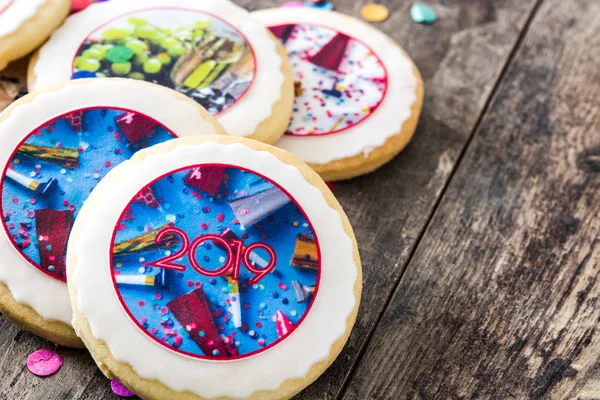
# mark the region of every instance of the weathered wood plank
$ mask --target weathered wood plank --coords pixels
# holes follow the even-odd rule
[[[409,18],[410,1],[387,0],[382,2],[392,10],[390,20],[377,25],[400,43],[415,60],[423,75],[426,94],[421,122],[413,143],[391,163],[370,176],[337,185],[334,189],[355,227],[364,265],[364,297],[356,328],[342,355],[325,375],[298,397],[309,399],[336,397],[356,360],[357,354],[365,343],[391,294],[412,251],[463,148],[468,140],[533,6],[535,0],[469,1],[428,1],[439,12],[440,20],[432,26],[416,25]],[[59,375],[43,380],[33,377],[16,381],[11,387],[12,378],[0,380],[0,394],[6,385],[13,398],[34,398],[39,393],[47,393],[49,398],[83,398],[87,399],[110,398],[110,389],[106,381],[91,364],[91,359],[83,352],[65,352],[65,365]],[[26,333],[19,333],[24,344],[15,349],[0,363],[0,377],[13,377],[19,373],[29,352],[40,346],[43,342]],[[358,16],[360,8],[367,1],[334,0],[339,11]],[[284,0],[238,0],[239,4],[255,9],[277,6]],[[15,327],[0,332],[0,344],[11,343],[18,331]]]
[[[548,0],[541,6],[492,105],[456,173],[352,379],[343,399],[407,398],[517,398],[588,399],[600,397],[600,337],[598,333],[600,286],[597,277],[600,270],[600,17],[600,3],[592,0],[571,2]]]

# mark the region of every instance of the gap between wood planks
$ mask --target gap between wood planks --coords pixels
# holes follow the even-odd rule
[[[448,188],[454,177],[484,118],[487,114],[520,48],[529,31],[531,24],[544,0],[537,0],[532,8],[520,33],[509,55],[477,120],[474,127],[459,154],[457,159],[432,208],[423,227],[419,233],[402,269],[398,279],[394,284],[391,291],[378,315],[375,323],[369,331],[366,340],[364,340],[355,359],[352,364],[335,398],[338,400],[343,397],[359,363],[362,359],[365,351],[388,308],[392,299],[400,284],[430,224]]]

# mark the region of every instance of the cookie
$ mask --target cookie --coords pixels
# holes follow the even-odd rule
[[[144,82],[121,79],[89,79],[59,85],[47,90],[28,95],[15,102],[0,114],[0,237],[0,309],[9,319],[36,334],[59,344],[78,347],[83,346],[71,327],[72,313],[66,286],[65,260],[67,241],[74,220],[90,192],[111,169],[131,156],[139,149],[180,136],[225,133],[212,116],[190,99],[174,91]],[[138,200],[158,207],[151,196]]]
[[[143,399],[174,399],[235,398],[270,399],[291,397],[320,376],[339,354],[355,321],[361,293],[361,266],[352,228],[337,201],[319,176],[290,153],[255,141],[225,136],[179,139],[141,151],[129,161],[114,169],[90,197],[77,219],[69,243],[67,262],[69,292],[74,309],[74,326],[106,377],[118,379]],[[162,208],[137,203],[136,199],[152,191]]]
[[[267,25],[287,49],[292,65],[295,94],[293,115],[286,134],[277,145],[295,154],[306,162],[326,180],[342,180],[370,172],[389,161],[405,147],[413,135],[421,109],[423,94],[423,84],[419,73],[413,62],[393,40],[377,29],[355,18],[338,13],[309,9],[280,8],[253,12],[253,17]]]
[[[4,69],[9,62],[24,56],[42,44],[63,21],[66,17],[70,9],[70,0],[0,0],[0,70]]]
[[[175,1],[153,0],[113,0],[108,2],[95,4],[69,18],[31,61],[28,76],[29,90],[80,77],[124,77],[153,82],[180,91],[196,101],[217,117],[230,135],[250,138],[268,143],[275,143],[285,132],[292,111],[293,95],[290,65],[284,49],[266,28],[252,18],[248,12],[226,0],[179,0]]]

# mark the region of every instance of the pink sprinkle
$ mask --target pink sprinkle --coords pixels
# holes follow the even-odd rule
[[[241,209],[239,212],[240,215],[246,215],[250,212],[246,209]]]
[[[106,161],[105,163],[105,167],[111,167],[111,165],[112,165],[110,161]]]
[[[258,343],[260,346],[264,346],[265,345],[265,341],[262,339],[260,339],[259,338]]]
[[[45,349],[41,349],[30,354],[27,360],[27,367],[32,373],[38,376],[48,376],[57,372],[60,368],[62,364],[62,358],[54,351]]]
[[[204,223],[202,225],[201,223],[201,227],[204,231],[205,230],[208,228],[208,225]]]
[[[114,379],[112,380],[111,381],[111,388],[114,394],[121,397],[133,397],[136,395],[135,394],[125,387],[119,380],[115,379]]]
[[[64,200],[63,203],[64,206],[69,206],[69,201],[68,200]]]
[[[163,296],[159,293],[156,293],[155,296],[156,299],[160,300],[162,297]]]
[[[13,198],[12,201],[14,204],[18,203],[19,201],[19,199],[17,198]]]
[[[286,291],[288,289],[287,285],[286,285],[283,283],[279,283],[278,286],[280,289]]]
[[[164,307],[161,309],[161,314],[166,315],[168,312],[168,308]]]
[[[29,200],[30,204],[36,204],[36,199],[34,198],[32,198]]]
[[[217,217],[217,221],[219,222],[223,222],[224,220],[224,215],[223,213],[219,213]]]
[[[194,285],[194,282],[192,280],[188,280],[187,283],[188,286],[190,287]]]
[[[142,307],[146,304],[145,303],[143,300],[140,300],[138,303],[139,306]]]

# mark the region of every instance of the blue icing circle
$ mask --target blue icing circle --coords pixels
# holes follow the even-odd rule
[[[252,172],[227,165],[200,165],[173,172],[155,181],[139,192],[124,212],[115,230],[112,257],[113,277],[117,294],[123,306],[137,326],[153,339],[171,350],[191,356],[216,360],[230,360],[254,355],[285,340],[302,321],[313,302],[318,285],[320,264],[318,242],[309,220],[293,199],[276,184]]]

